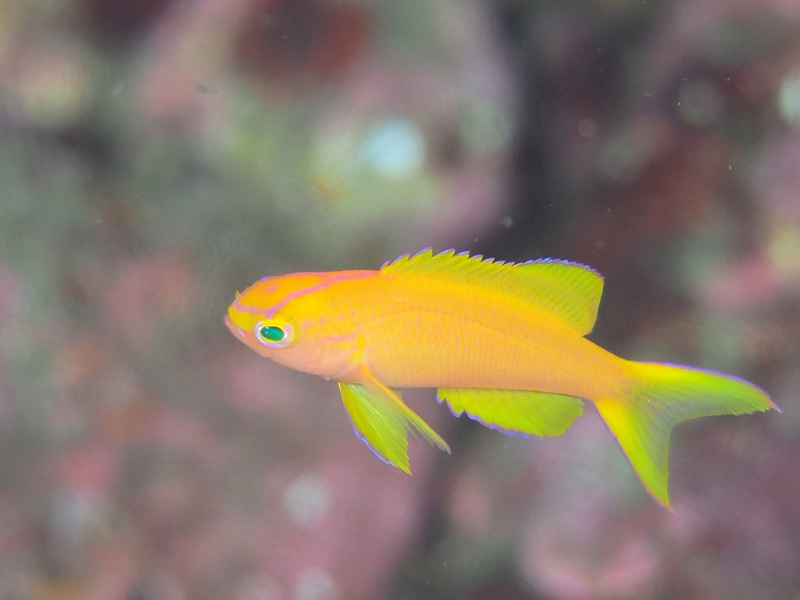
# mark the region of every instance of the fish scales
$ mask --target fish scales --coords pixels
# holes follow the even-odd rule
[[[368,348],[367,361],[376,377],[391,387],[463,387],[550,391],[583,397],[614,393],[623,375],[624,365],[618,358],[580,336],[569,327],[532,304],[502,298],[492,290],[477,289],[468,285],[453,286],[443,282],[398,275],[388,281],[364,280],[358,283],[375,288],[369,304],[374,315],[364,314],[362,326]]]

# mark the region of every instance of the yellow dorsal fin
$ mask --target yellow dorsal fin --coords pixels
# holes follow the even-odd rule
[[[603,279],[601,275],[589,267],[576,263],[553,259],[543,259],[521,263],[507,263],[484,258],[480,255],[471,255],[450,250],[434,255],[430,248],[412,256],[404,255],[392,262],[384,264],[380,272],[390,274],[408,274],[452,278],[461,282],[481,287],[491,286],[526,302],[532,303],[556,315],[577,329],[582,336],[589,333],[594,325],[603,287]]]

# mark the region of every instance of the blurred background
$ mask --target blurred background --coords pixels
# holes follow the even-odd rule
[[[471,600],[714,599],[800,599],[800,116],[800,4],[795,0],[137,0],[3,0],[0,9],[0,598],[163,600],[345,600],[455,598]],[[221,319],[234,294],[265,274],[368,267],[426,247],[466,249],[509,261],[551,256],[592,264],[607,280],[594,341],[627,358],[685,363],[741,375],[767,389],[785,412],[694,421],[674,431],[671,459],[673,515],[649,499],[592,409],[561,439],[527,440],[506,437],[449,414],[427,389],[407,393],[408,402],[452,444],[452,457],[412,441],[412,478],[379,462],[353,434],[335,385],[262,360],[228,334]]]

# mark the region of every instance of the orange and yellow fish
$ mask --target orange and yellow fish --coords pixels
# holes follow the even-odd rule
[[[434,387],[456,416],[464,413],[493,429],[528,436],[561,436],[582,413],[584,400],[592,401],[649,493],[661,504],[668,507],[668,448],[671,428],[679,422],[703,416],[749,413],[777,408],[766,393],[751,383],[729,375],[677,365],[633,362],[618,357],[583,337],[594,327],[604,279],[591,268],[575,263],[549,259],[512,264],[450,251],[434,255],[430,249],[413,256],[405,255],[379,269],[295,274],[263,278],[236,297],[224,321],[235,336],[258,353],[288,367],[337,381],[356,434],[383,460],[409,473],[407,433],[417,434],[448,453],[448,444],[405,404],[395,388]]]

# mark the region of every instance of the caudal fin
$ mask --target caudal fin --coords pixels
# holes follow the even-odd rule
[[[635,380],[625,398],[598,399],[595,403],[602,417],[617,440],[633,468],[650,494],[665,507],[669,507],[668,480],[668,455],[670,434],[673,427],[680,422],[700,417],[719,415],[738,415],[773,409],[779,410],[764,391],[745,380],[715,372],[674,365],[629,362]]]

